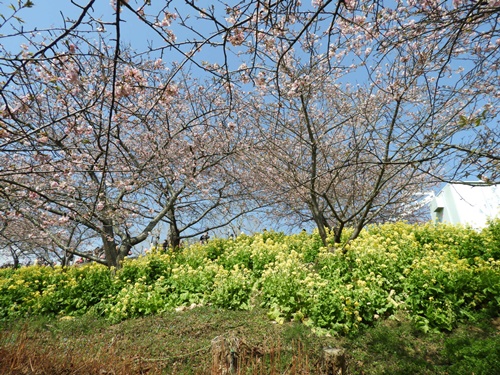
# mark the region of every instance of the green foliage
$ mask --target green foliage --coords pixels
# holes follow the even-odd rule
[[[251,257],[251,251],[249,251],[252,245],[244,242],[238,241],[229,241],[228,245],[226,246],[225,250],[218,259],[218,263],[224,267],[224,269],[229,270],[236,266],[253,270],[253,263]]]
[[[254,281],[250,271],[246,268],[241,268],[236,264],[232,270],[220,269],[218,273],[215,276],[213,285],[208,294],[207,300],[215,306],[222,308],[240,310],[247,310],[251,308],[250,301]]]
[[[500,261],[498,257],[500,241],[500,223],[497,219],[481,232],[462,227],[445,225],[412,225],[401,223],[370,226],[354,241],[346,245],[342,251],[334,247],[324,248],[317,233],[309,234],[305,232],[289,236],[271,231],[251,236],[242,235],[234,239],[215,239],[204,245],[196,244],[174,253],[151,253],[147,256],[125,261],[118,271],[93,264],[82,267],[54,268],[36,266],[0,271],[0,320],[33,315],[79,315],[90,313],[102,315],[115,322],[129,318],[169,311],[181,306],[206,305],[235,310],[248,310],[258,305],[268,309],[268,316],[280,323],[290,320],[305,322],[316,330],[351,334],[385,319],[402,310],[407,311],[415,327],[423,331],[451,330],[480,310],[496,315],[500,309]]]
[[[449,364],[448,373],[459,375],[473,374],[482,375],[492,375],[497,374],[500,367],[500,336],[496,333],[483,337],[477,334],[472,334],[469,332],[463,332],[463,333],[445,340],[444,356]]]
[[[456,252],[458,257],[472,260],[476,257],[481,257],[486,260],[491,256],[488,255],[489,247],[485,247],[487,240],[487,236],[469,227],[465,227],[454,225],[441,224],[437,226],[430,224],[423,226],[417,227],[414,233],[416,239],[420,245],[425,246],[425,245],[432,246],[437,243],[444,247],[449,251]]]
[[[169,279],[165,281],[168,288],[166,298],[168,304],[172,307],[203,303],[205,295],[211,290],[216,276],[220,268],[217,264],[207,260],[205,265],[194,268],[189,265],[181,264],[177,264],[172,270],[172,274]]]
[[[303,255],[292,250],[291,254],[282,253],[277,257],[275,262],[269,264],[267,268],[264,272],[259,282],[259,288],[262,294],[262,306],[270,308],[269,316],[273,319],[282,322],[296,316],[299,318],[303,318],[303,311],[306,310],[318,292],[320,288],[326,284],[316,273],[312,272],[307,265],[303,263]]]
[[[215,260],[225,253],[227,246],[230,241],[222,239],[216,239],[209,241],[206,245],[202,247],[205,253],[205,257],[211,260]]]
[[[290,236],[287,240],[287,243],[290,249],[302,253],[304,257],[304,262],[309,263],[315,262],[323,247],[323,244],[320,236],[317,230],[310,235],[307,232],[303,231],[299,234]]]
[[[2,291],[0,299],[0,318],[43,314],[47,315],[66,314],[64,315],[82,314],[95,305],[105,296],[114,292],[113,278],[108,268],[95,264],[65,269],[58,267],[53,268],[34,266],[22,268],[13,273],[9,279],[0,278],[0,290]]]
[[[97,305],[105,296],[115,293],[115,288],[113,276],[109,269],[99,264],[92,264],[81,267],[65,268],[56,268],[54,271],[54,276],[48,278],[47,282],[49,286],[42,295],[39,301],[42,307],[42,312],[51,314],[78,315],[85,313],[89,309]]]
[[[132,260],[127,258],[122,265],[122,267],[116,276],[123,282],[130,282],[134,283],[139,279],[148,284],[149,285],[154,283],[159,277],[163,276],[170,275],[172,265],[171,256],[167,254],[160,254],[160,253],[153,256],[142,257]]]
[[[314,303],[307,312],[313,321],[315,326],[329,330],[345,334],[358,332],[362,325],[370,324],[375,320],[379,319],[386,314],[392,314],[398,305],[393,299],[390,292],[389,293],[377,286],[368,284],[363,280],[359,280],[355,285],[351,284],[345,284],[332,281],[325,287],[321,288]]]
[[[109,295],[107,301],[103,303],[104,314],[113,322],[118,322],[125,319],[130,318],[154,314],[163,311],[166,303],[164,297],[165,290],[161,286],[157,287],[145,284],[146,278],[144,276],[133,283],[128,283],[115,295]]]
[[[489,226],[485,228],[481,234],[484,238],[484,248],[483,246],[484,254],[484,258],[492,258],[496,260],[500,260],[500,219],[496,219],[489,222]]]

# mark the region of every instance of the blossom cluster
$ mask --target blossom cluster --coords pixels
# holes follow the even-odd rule
[[[69,268],[36,266],[0,271],[0,318],[5,319],[33,314],[73,315],[100,313],[115,321],[167,311],[206,305],[229,309],[249,309],[260,306],[268,309],[270,318],[280,323],[294,319],[310,326],[318,333],[350,333],[404,310],[421,330],[450,330],[478,309],[498,309],[500,288],[499,221],[481,232],[467,228],[451,226],[413,225],[398,223],[373,226],[363,232],[356,241],[343,243],[344,251],[323,247],[317,233],[292,235],[270,232],[231,239],[214,239],[205,244],[196,244],[174,253],[153,252],[149,255],[125,262],[118,271],[94,264]]]

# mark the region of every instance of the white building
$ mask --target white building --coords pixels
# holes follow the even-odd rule
[[[434,223],[441,222],[445,223],[469,225],[474,228],[480,229],[487,225],[487,219],[500,218],[500,186],[494,185],[489,185],[482,182],[453,183],[445,185],[443,189],[431,200],[430,205],[431,216]]]

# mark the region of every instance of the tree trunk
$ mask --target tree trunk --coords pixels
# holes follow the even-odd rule
[[[311,193],[312,202],[311,207],[311,211],[313,216],[313,220],[315,221],[321,239],[324,246],[327,246],[327,235],[328,237],[327,229],[331,229],[327,221],[322,212],[319,208],[316,197]]]
[[[339,225],[333,228],[334,236],[334,240],[335,244],[340,244],[341,242],[341,238],[344,227],[344,223],[340,223]]]
[[[74,258],[74,254],[70,253],[69,251],[65,251],[64,256],[62,260],[62,264],[60,264],[64,267],[69,266],[71,262]]]
[[[19,267],[20,263],[19,262],[19,256],[17,254],[13,253],[12,252],[13,264],[14,269],[20,268]]]
[[[101,235],[103,243],[103,248],[105,255],[107,265],[111,267],[119,267],[118,260],[118,250],[116,242],[114,238],[114,232],[111,223],[107,222],[103,224],[105,233]]]
[[[167,215],[169,219],[170,224],[169,225],[169,241],[170,245],[174,250],[179,248],[180,246],[180,232],[178,228],[175,216],[174,208],[170,209]]]
[[[123,242],[120,247],[120,249],[117,255],[117,261],[118,267],[116,268],[120,268],[121,266],[121,264],[124,259],[129,253],[131,250],[132,246],[127,242]]]
[[[327,232],[326,230],[329,226],[323,213],[319,206],[317,190],[316,189],[317,170],[318,158],[318,150],[317,141],[314,134],[313,125],[309,118],[306,101],[304,95],[300,96],[302,107],[301,109],[304,115],[307,130],[311,149],[311,160],[310,183],[309,191],[311,199],[311,203],[310,205],[314,220],[316,224],[322,241],[324,246],[327,246]]]
[[[327,348],[329,349],[324,349],[322,358],[321,363],[321,375],[347,375],[345,352],[341,349]]]

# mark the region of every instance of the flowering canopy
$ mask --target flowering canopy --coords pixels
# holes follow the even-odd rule
[[[287,207],[312,218],[318,227],[356,222],[359,229],[369,222],[401,216],[402,211],[385,209],[409,204],[424,183],[479,175],[486,182],[496,182],[499,172],[498,82],[500,38],[497,1],[382,1],[328,0],[305,3],[295,0],[278,1],[244,0],[233,6],[218,1],[205,8],[192,1],[113,1],[104,8],[94,0],[78,0],[68,10],[63,25],[44,28],[18,25],[29,8],[37,9],[38,4],[20,1],[2,16],[0,55],[0,194],[4,223],[17,216],[40,228],[52,228],[45,237],[67,251],[74,251],[71,232],[81,225],[103,241],[107,264],[115,264],[134,245],[143,241],[161,220],[168,222],[174,243],[180,240],[182,230],[201,227],[208,217],[219,226],[244,212],[268,203],[277,186],[296,190],[285,203]],[[130,24],[139,29],[150,42],[130,38]],[[254,154],[252,168],[241,167]]]

